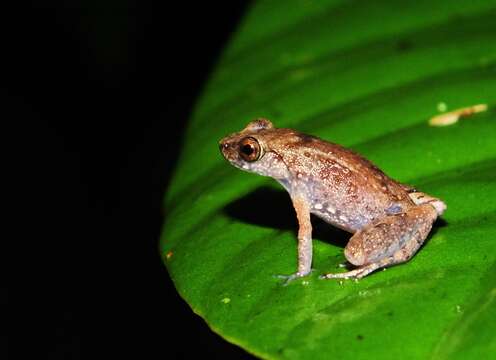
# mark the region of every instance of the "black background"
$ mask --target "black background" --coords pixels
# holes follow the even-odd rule
[[[62,359],[92,358],[102,355],[115,357],[129,355],[139,358],[191,358],[198,355],[217,358],[249,358],[248,354],[218,337],[189,308],[176,292],[158,254],[158,239],[166,209],[162,209],[162,200],[181,145],[183,129],[209,72],[249,4],[245,2],[207,2],[171,3],[164,1],[79,1],[53,3],[45,2],[8,13],[2,41],[4,63],[2,92],[4,120],[14,127],[3,134],[13,142],[6,153],[14,165],[15,181],[22,189],[17,193],[22,223],[16,242],[21,248],[20,267],[26,276],[13,279],[13,287],[22,290],[23,317],[14,321],[21,324],[21,342],[14,348],[37,354],[37,358]],[[2,289],[3,299],[7,300],[7,289]]]

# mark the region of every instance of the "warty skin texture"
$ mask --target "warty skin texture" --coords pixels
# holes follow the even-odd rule
[[[258,119],[251,122],[240,132],[229,135],[219,142],[221,153],[232,165],[246,171],[274,178],[288,191],[296,211],[299,224],[298,241],[298,271],[288,279],[307,275],[311,269],[312,249],[310,212],[331,224],[353,234],[345,250],[346,259],[359,268],[346,273],[326,274],[325,278],[360,278],[379,268],[406,261],[411,258],[426,238],[436,218],[444,212],[446,205],[440,200],[415,190],[388,177],[376,166],[360,155],[339,145],[289,129],[277,129],[267,119]]]

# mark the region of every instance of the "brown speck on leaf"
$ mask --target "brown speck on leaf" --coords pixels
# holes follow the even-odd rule
[[[459,121],[460,117],[467,117],[472,115],[476,113],[487,111],[488,107],[487,104],[479,104],[463,108],[462,108],[435,116],[429,119],[429,126],[446,126],[454,124]]]
[[[171,250],[167,252],[166,255],[166,259],[169,260],[173,255],[173,251]]]

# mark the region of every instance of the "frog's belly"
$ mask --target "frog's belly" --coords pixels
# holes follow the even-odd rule
[[[377,215],[371,213],[365,214],[360,212],[356,212],[352,214],[341,211],[331,206],[325,208],[322,206],[317,205],[312,208],[311,212],[326,222],[331,224],[343,230],[353,233],[363,228],[377,217]]]

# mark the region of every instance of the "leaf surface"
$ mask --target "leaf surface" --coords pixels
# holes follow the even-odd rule
[[[180,294],[214,331],[250,352],[265,358],[332,358],[349,359],[391,358],[416,359],[486,358],[496,352],[496,144],[496,2],[460,0],[455,8],[450,1],[356,2],[336,1],[257,1],[245,17],[211,77],[191,119],[181,157],[165,201],[167,215],[160,246],[164,261]],[[319,281],[318,274],[338,270],[349,235],[315,220],[313,275],[285,286],[272,275],[293,273],[296,268],[296,220],[288,195],[270,179],[239,171],[228,164],[218,152],[217,140],[244,127],[250,119],[267,116],[278,127],[291,127],[352,148],[369,158],[390,176],[444,200],[449,207],[442,220],[437,222],[426,244],[410,262],[375,273],[359,281]],[[450,110],[481,103],[489,104],[489,111],[468,117],[449,127],[430,127],[427,120],[445,107]]]

